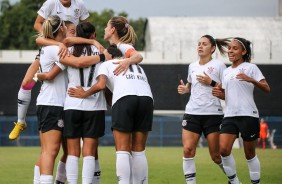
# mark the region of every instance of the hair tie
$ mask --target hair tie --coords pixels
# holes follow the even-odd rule
[[[60,19],[60,24],[58,26],[52,33],[53,35],[57,30],[58,32],[58,30],[60,27],[62,23],[62,19]]]
[[[127,22],[125,25],[126,30],[127,28],[128,30],[129,25]]]
[[[241,41],[238,39],[234,38],[233,40],[238,41],[243,47],[245,51],[246,49],[246,48],[242,41]]]

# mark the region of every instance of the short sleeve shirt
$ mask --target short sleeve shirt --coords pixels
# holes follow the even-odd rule
[[[191,93],[190,98],[186,106],[185,111],[186,114],[201,115],[222,115],[223,111],[219,98],[216,97],[212,95],[212,87],[208,85],[202,84],[196,79],[198,75],[202,75],[207,74],[210,78],[218,83],[221,83],[222,81],[223,72],[226,68],[225,64],[221,61],[214,59],[213,59],[204,65],[200,65],[198,61],[194,62],[189,65],[187,81],[192,84],[191,85]]]
[[[76,25],[78,25],[80,20],[84,20],[88,18],[89,17],[89,13],[83,2],[80,0],[71,0],[71,6],[69,7],[65,7],[61,4],[60,0],[48,0],[44,2],[44,3],[37,13],[42,17],[45,19],[52,15],[57,15],[62,19],[65,21],[70,21],[74,23]]]
[[[40,66],[41,72],[48,72],[52,69],[55,64],[59,66],[63,71],[58,74],[53,80],[48,81],[48,80],[44,81],[42,85],[41,86],[40,92],[37,99],[37,105],[59,106],[63,107],[65,99],[66,94],[67,82],[67,78],[65,70],[65,66],[60,63],[59,60],[58,56],[59,48],[58,46],[44,46],[46,47],[42,47],[40,54]]]
[[[116,76],[113,72],[117,65],[112,63],[114,62],[118,62],[120,60],[111,60],[104,62],[99,68],[97,76],[102,75],[103,75],[107,76],[108,80],[107,81],[107,87],[112,91],[113,95],[112,102],[112,106],[119,99],[125,96],[131,95],[140,96],[147,96],[153,98],[152,95],[150,87],[145,73],[141,66],[137,65],[138,64],[131,65],[125,74]]]
[[[256,65],[248,62],[244,62],[235,68],[231,66],[224,70],[222,88],[225,89],[225,117],[244,116],[259,117],[259,113],[255,103],[253,95],[255,85],[249,82],[241,81],[235,77],[239,74],[243,73],[259,82],[265,78],[262,73]]]
[[[75,68],[70,66],[69,65],[67,69],[68,77],[68,89],[70,88],[74,88],[77,86],[81,86],[85,91],[87,90],[96,83],[97,72],[99,68],[102,63],[98,63],[96,64],[88,67],[82,68]],[[84,98],[80,98],[70,97],[67,93],[66,96],[66,100],[64,106],[64,110],[73,109],[78,110],[89,111],[102,110],[106,110],[107,108],[105,97],[103,91],[101,91]],[[96,47],[92,45],[91,47],[92,53],[92,55],[98,55],[99,51]],[[82,54],[85,55],[87,54]]]

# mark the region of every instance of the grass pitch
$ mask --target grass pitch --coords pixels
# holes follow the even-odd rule
[[[29,184],[33,182],[33,171],[34,165],[39,153],[40,149],[39,147],[0,147],[0,184]],[[182,169],[182,147],[147,147],[146,152],[149,165],[149,184],[184,184],[185,182]],[[227,183],[227,179],[217,165],[213,164],[210,158],[209,153],[207,148],[198,148],[195,159],[197,172],[197,184],[223,184]],[[271,150],[270,149],[263,151],[257,151],[257,153],[261,163],[261,184],[280,184],[282,179],[282,150]],[[112,184],[117,183],[115,172],[115,152],[114,147],[99,147],[99,158],[101,166],[102,175],[101,176],[101,184]],[[239,178],[243,184],[251,183],[250,182],[247,163],[244,157],[243,149],[234,149],[233,154],[236,160],[237,172]],[[80,180],[81,178],[81,169],[82,159],[80,159]],[[60,152],[59,157],[62,156]]]

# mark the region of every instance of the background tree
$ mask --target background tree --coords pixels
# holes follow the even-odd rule
[[[9,8],[10,6],[9,0],[0,0],[0,16],[2,13],[3,12]]]
[[[10,5],[8,0],[2,0],[2,2],[6,2],[1,15],[0,13],[0,23],[1,27],[0,32],[0,50],[25,50],[38,49],[38,47],[35,43],[35,39],[36,33],[33,27],[35,20],[37,16],[37,12],[45,0],[22,0],[14,5]],[[109,19],[114,16],[118,15],[127,17],[128,15],[125,11],[117,14],[111,9],[104,9],[101,13],[95,12],[90,12],[89,22],[95,25],[97,34],[97,39],[100,43],[106,47],[108,46],[108,43],[103,40],[104,30],[106,26]],[[143,50],[144,46],[144,32],[145,20],[141,18],[137,20],[129,20],[130,24],[134,27],[138,38],[137,42],[135,46],[137,50]]]
[[[0,32],[0,49],[38,49],[34,41],[36,33],[33,28],[34,22],[36,18],[38,9],[45,0],[23,0],[18,2],[8,8],[8,9],[4,10],[0,18],[0,23],[1,27]]]

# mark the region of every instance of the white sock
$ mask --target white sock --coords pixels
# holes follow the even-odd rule
[[[25,90],[21,88],[20,89],[18,93],[18,122],[22,123],[21,124],[25,123],[25,120],[27,112],[31,99],[31,90]]]
[[[40,170],[39,166],[35,165],[34,168],[34,180],[33,184],[40,184]]]
[[[68,184],[77,184],[78,182],[78,167],[79,157],[74,156],[72,155],[68,155],[66,163],[66,172]]]
[[[148,163],[146,158],[145,151],[139,152],[133,152],[132,150],[132,174],[133,184],[137,184],[140,183],[144,184],[148,184]]]
[[[56,177],[56,181],[59,181],[65,183],[67,179],[66,176],[66,164],[61,161],[59,161],[57,167]]]
[[[255,156],[255,157],[249,160],[247,160],[248,164],[249,172],[251,180],[251,183],[254,184],[260,184],[260,162],[257,156]]]
[[[82,176],[82,184],[91,184],[93,180],[95,168],[95,157],[91,156],[85,156],[87,157],[83,157],[83,161]]]
[[[233,184],[238,184],[240,183],[238,178],[236,174],[236,166],[234,158],[232,154],[228,155],[230,156],[222,157],[222,159],[223,167],[226,174],[228,178],[230,183]]]
[[[92,184],[100,184],[100,179],[101,173],[99,160],[95,160],[95,170]]]
[[[217,164],[219,167],[224,173],[225,174],[224,168],[223,167],[223,163],[222,162],[219,164]]]
[[[194,156],[193,158],[183,158],[183,170],[186,181],[186,184],[196,184],[196,169],[194,160]]]
[[[40,178],[40,184],[52,184],[53,182],[53,176],[51,175],[41,175]]]
[[[129,162],[131,170],[130,171],[131,175],[130,173],[130,183],[133,183],[133,178],[132,174],[133,176],[132,171],[132,155],[129,155]]]
[[[125,151],[117,151],[116,154],[116,174],[118,178],[118,183],[121,184],[129,184],[130,182],[131,169],[129,157],[131,156],[129,152]]]

